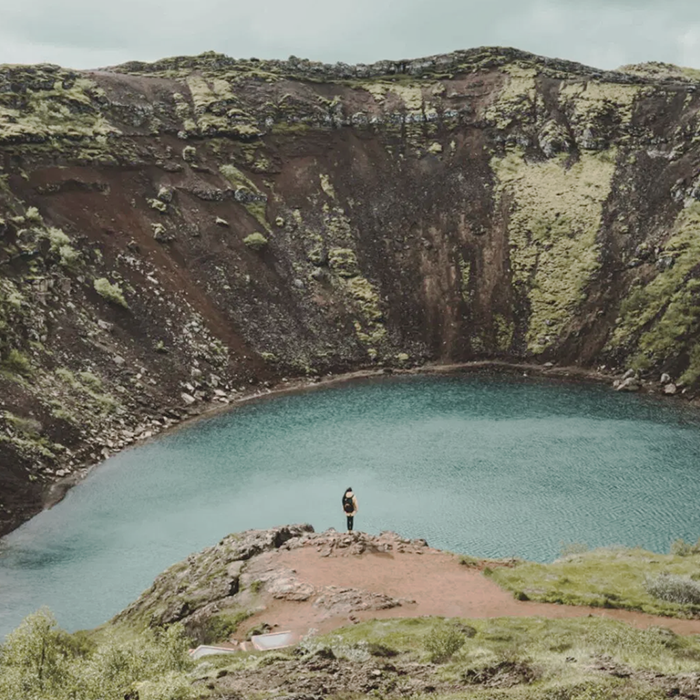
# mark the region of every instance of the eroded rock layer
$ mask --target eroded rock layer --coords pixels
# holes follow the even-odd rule
[[[692,391],[700,376],[698,253],[700,249],[700,82],[698,73],[656,64],[605,72],[507,49],[478,49],[425,59],[360,66],[231,59],[214,53],[82,73],[48,65],[0,67],[0,534],[39,509],[47,489],[57,479],[179,419],[212,400],[226,403],[251,385],[356,368],[495,358],[610,367],[659,374]]]

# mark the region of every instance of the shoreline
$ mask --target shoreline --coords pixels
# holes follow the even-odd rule
[[[498,360],[478,360],[464,363],[428,363],[416,367],[364,369],[312,378],[298,378],[282,381],[261,391],[257,389],[245,394],[232,398],[226,403],[209,402],[198,407],[191,415],[144,438],[136,438],[132,444],[110,455],[109,459],[129,449],[137,448],[161,437],[192,425],[199,421],[232,411],[239,407],[259,400],[303,393],[320,389],[363,381],[398,376],[447,375],[468,374],[491,370],[498,374],[515,374],[527,378],[547,378],[566,381],[603,384],[608,383],[611,389],[615,374],[576,366],[543,365],[530,363],[516,363]],[[106,461],[102,460],[83,467],[51,484],[43,496],[41,510],[1,537],[0,541],[42,511],[50,509],[62,501],[70,490]],[[658,396],[663,399],[671,398],[644,388],[639,393]],[[695,403],[685,400],[689,406]]]

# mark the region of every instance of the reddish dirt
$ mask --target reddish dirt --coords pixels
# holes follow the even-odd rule
[[[649,615],[632,611],[560,605],[516,600],[478,570],[462,566],[455,555],[429,549],[423,554],[391,552],[384,553],[368,552],[355,556],[320,556],[315,547],[307,546],[289,551],[275,551],[274,566],[287,567],[295,571],[299,579],[316,587],[331,586],[349,587],[415,601],[395,608],[357,612],[350,616],[324,617],[324,611],[313,607],[313,600],[301,602],[268,598],[265,609],[248,620],[237,636],[264,622],[274,626],[274,630],[292,630],[298,639],[313,628],[323,634],[358,620],[429,616],[473,618],[522,617],[566,618],[588,616],[606,617],[622,621],[641,629],[651,626],[662,626],[682,635],[700,634],[700,620],[685,620]]]

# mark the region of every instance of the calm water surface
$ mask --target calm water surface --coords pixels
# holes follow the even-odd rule
[[[108,460],[52,510],[44,512],[0,542],[0,638],[38,607],[48,604],[63,627],[72,630],[100,625],[141,593],[169,565],[235,531],[308,521],[318,530],[344,527],[340,499],[349,484],[357,493],[360,508],[355,527],[373,533],[389,528],[409,537],[425,537],[432,546],[488,557],[518,556],[543,562],[556,558],[563,543],[639,545],[663,553],[677,536],[694,541],[700,534],[700,413],[647,397],[618,394],[603,386],[555,383],[509,377],[453,376],[395,378],[330,388],[248,404]]]

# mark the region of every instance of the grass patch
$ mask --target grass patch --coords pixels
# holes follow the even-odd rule
[[[499,568],[492,571],[491,578],[518,597],[524,595],[531,600],[544,602],[637,610],[650,614],[674,617],[687,617],[700,613],[700,606],[660,599],[648,591],[647,580],[665,574],[676,576],[689,576],[698,570],[700,555],[695,554],[686,556],[660,555],[639,549],[605,548],[568,556],[550,564],[524,563],[512,568]]]
[[[371,649],[373,645],[380,645],[400,655],[407,655],[416,661],[429,662],[433,653],[427,642],[437,630],[450,630],[450,637],[460,635],[459,644],[438,645],[451,652],[447,658],[443,658],[440,673],[442,677],[453,675],[458,679],[469,669],[478,669],[505,662],[526,662],[529,666],[540,668],[542,678],[580,682],[589,669],[590,661],[604,656],[629,665],[633,668],[653,670],[664,673],[681,673],[696,668],[700,655],[700,640],[696,637],[680,637],[663,628],[636,629],[624,623],[600,617],[559,619],[529,618],[509,618],[464,620],[425,617],[412,619],[373,620],[339,630],[331,635],[314,638],[314,646],[328,648],[338,657],[342,657],[345,649]]]
[[[28,358],[18,350],[13,348],[9,350],[6,357],[1,361],[0,367],[7,372],[27,377],[31,375],[31,365]]]
[[[105,278],[94,279],[94,289],[103,298],[110,302],[128,309],[128,305],[123,295],[121,288],[116,284],[112,284]]]

